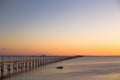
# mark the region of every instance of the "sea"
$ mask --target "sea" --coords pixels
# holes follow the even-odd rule
[[[2,80],[120,80],[120,57],[78,57],[80,58],[76,58],[63,61],[59,62],[46,65],[35,68],[34,69],[19,73],[16,74],[10,77],[8,77]],[[56,69],[57,66],[63,66],[63,69]]]

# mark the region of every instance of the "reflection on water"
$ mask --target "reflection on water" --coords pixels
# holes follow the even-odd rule
[[[20,73],[14,76],[9,77],[3,80],[120,80],[120,57],[82,57],[80,58],[79,58],[68,60],[61,62],[51,64],[43,66],[42,66],[38,68],[33,69],[26,72]],[[62,66],[65,68],[61,70],[62,69],[56,69],[56,66]]]

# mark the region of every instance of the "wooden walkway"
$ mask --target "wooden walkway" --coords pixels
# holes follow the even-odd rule
[[[10,75],[8,74],[13,74],[17,72],[24,71],[28,69],[34,68],[37,67],[48,64],[57,62],[70,59],[75,58],[80,56],[0,56],[0,80],[2,80],[4,77]]]

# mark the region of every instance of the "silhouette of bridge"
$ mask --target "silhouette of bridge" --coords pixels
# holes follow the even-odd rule
[[[70,59],[78,57],[81,57],[79,56],[47,56],[43,55],[45,56],[0,56],[0,79],[2,79],[9,76],[11,74],[17,73],[22,71],[26,71],[26,70],[30,69],[44,65],[57,62]]]

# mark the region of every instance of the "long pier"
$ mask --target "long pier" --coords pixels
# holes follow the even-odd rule
[[[30,69],[44,65],[57,62],[70,59],[75,58],[80,56],[0,56],[0,80],[1,80],[6,77],[10,75],[11,74],[18,73],[22,71],[26,71],[26,70]]]

